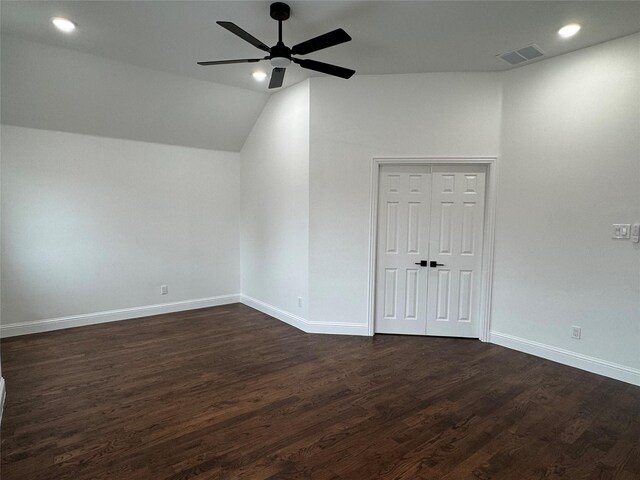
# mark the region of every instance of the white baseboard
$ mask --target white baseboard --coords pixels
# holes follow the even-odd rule
[[[5,381],[3,377],[0,377],[0,424],[2,419],[3,413],[3,409],[5,401],[6,395]]]
[[[274,306],[245,295],[241,295],[240,302],[295,327],[307,333],[315,333],[345,335],[349,335],[368,336],[368,330],[366,324],[332,322],[313,322],[280,309]]]
[[[330,334],[343,335],[370,336],[368,329],[368,325],[359,323],[333,322],[317,322],[306,320],[306,331],[309,333]]]
[[[540,357],[563,364],[622,381],[632,384],[640,386],[640,370],[578,353],[498,332],[490,331],[490,342],[499,345],[512,349]]]
[[[245,295],[240,295],[240,302],[286,323],[299,329],[305,331],[306,320],[301,317],[291,314],[271,305]]]
[[[240,302],[240,294],[232,294],[212,297],[137,307],[99,312],[19,323],[0,325],[0,338],[37,333],[69,328],[123,320],[168,313],[216,306]]]

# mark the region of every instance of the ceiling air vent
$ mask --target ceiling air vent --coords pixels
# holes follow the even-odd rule
[[[511,65],[517,65],[528,61],[534,59],[543,55],[543,53],[537,45],[533,44],[528,46],[512,51],[503,54],[497,55],[500,58]]]

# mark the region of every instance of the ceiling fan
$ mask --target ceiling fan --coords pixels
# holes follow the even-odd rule
[[[282,86],[286,68],[293,62],[299,65],[303,68],[347,79],[356,72],[350,69],[309,59],[295,58],[291,55],[304,55],[350,41],[351,37],[341,28],[310,39],[289,48],[282,41],[282,22],[290,18],[290,8],[287,4],[280,2],[270,4],[270,17],[278,21],[278,41],[275,46],[270,47],[233,23],[225,21],[218,21],[217,24],[269,54],[262,58],[242,59],[196,62],[203,66],[242,63],[250,63],[269,60],[273,68],[268,88],[278,88]]]

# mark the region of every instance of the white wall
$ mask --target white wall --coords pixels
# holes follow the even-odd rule
[[[3,125],[1,133],[2,257],[2,325],[60,317],[239,293],[239,154],[24,128]],[[160,296],[160,284],[169,285],[169,295]]]
[[[2,98],[1,111],[3,124],[70,132],[227,151],[239,151],[257,117],[268,99],[266,94],[147,69],[84,53],[31,42],[4,35],[1,38],[1,94]]]
[[[612,224],[640,222],[640,35],[635,35],[504,73],[502,148],[497,221],[492,326],[494,331],[640,369],[640,248],[629,241],[612,240]],[[571,325],[582,326],[582,340],[570,339]]]
[[[308,255],[309,121],[309,82],[305,81],[271,96],[269,101],[250,134],[242,150],[242,199],[241,272],[242,294],[303,319],[307,318],[308,284]],[[298,297],[302,297],[302,307],[298,306]]]
[[[366,334],[368,291],[371,165],[373,156],[497,156],[499,148],[501,84],[497,75],[479,73],[463,74],[426,74],[383,76],[356,76],[348,81],[329,78],[311,78],[310,165],[310,254],[309,273],[310,321],[334,323],[344,333]]]

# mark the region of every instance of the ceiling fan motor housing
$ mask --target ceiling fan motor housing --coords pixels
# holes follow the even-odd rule
[[[290,18],[290,7],[286,4],[282,2],[275,2],[270,5],[270,16],[275,20],[280,21],[284,21]]]

